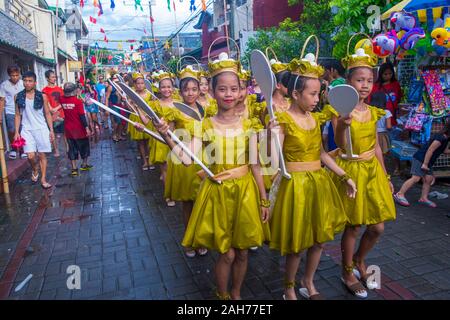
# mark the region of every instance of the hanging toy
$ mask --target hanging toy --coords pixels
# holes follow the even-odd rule
[[[401,12],[395,12],[391,14],[390,20],[395,26],[395,31],[398,32],[402,30],[408,31],[416,27],[417,23],[416,18],[411,14],[403,11]]]
[[[190,0],[190,11],[193,12],[196,10],[195,1],[196,0]]]
[[[413,28],[408,31],[404,34],[400,40],[400,47],[404,50],[409,50],[413,49],[413,48],[419,40],[425,38],[425,33],[423,29],[421,28]]]
[[[433,45],[440,46],[448,48],[450,48],[450,14],[446,14],[444,17],[445,24],[441,19],[440,21],[436,21],[436,23],[432,32],[431,31],[431,36],[433,39]]]
[[[378,55],[380,57],[385,57],[389,55],[397,53],[399,48],[399,40],[395,31],[394,32],[393,30],[388,33],[380,34],[376,36],[373,40],[374,53]]]

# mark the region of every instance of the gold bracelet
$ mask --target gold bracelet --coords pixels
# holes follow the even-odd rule
[[[391,181],[391,176],[390,175],[386,175],[387,180],[390,181]]]
[[[261,206],[267,208],[269,208],[271,204],[270,200],[266,199],[261,199]]]
[[[351,180],[350,176],[346,173],[345,174],[339,177],[340,181],[345,182],[349,180],[350,178]]]

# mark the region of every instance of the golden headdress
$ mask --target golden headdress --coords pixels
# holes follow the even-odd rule
[[[267,47],[265,52],[266,54],[267,59],[270,59],[270,63],[272,71],[276,74],[280,72],[284,71],[288,69],[288,64],[280,62],[278,59],[278,58],[274,51],[271,47]],[[269,52],[271,52],[274,58],[272,59],[269,58]]]
[[[288,70],[288,64],[284,63],[281,62],[274,59],[271,59],[270,62],[272,71],[276,74],[286,70]]]
[[[240,80],[249,81],[251,79],[251,75],[249,71],[246,70],[241,67],[241,68],[238,74]]]
[[[347,47],[347,56],[341,60],[344,67],[348,70],[358,67],[366,67],[371,68],[375,67],[379,59],[374,55],[367,54],[363,48],[357,48],[355,54],[349,54],[349,47],[352,39],[356,36],[361,34],[366,36],[372,44],[371,38],[363,33],[357,33],[352,36],[349,40]]]
[[[208,71],[201,70],[200,72],[199,70],[199,76],[198,74],[199,79],[202,77],[204,77],[208,79],[211,77]]]
[[[294,74],[306,77],[318,79],[324,74],[324,68],[317,64],[318,55],[319,51],[319,43],[318,39],[315,35],[311,35],[306,41],[303,47],[300,60],[295,58],[289,63],[288,68],[289,71]],[[303,57],[306,46],[311,38],[315,38],[316,42],[316,54],[309,53]]]
[[[228,53],[222,52],[217,59],[213,61],[208,63],[209,71],[212,77],[224,72],[232,72],[238,75],[239,75],[240,65],[241,64],[237,61],[228,57]]]
[[[163,70],[159,70],[161,71],[155,72],[152,74],[152,78],[158,83],[165,79],[172,79],[173,77],[173,75],[169,72]]]
[[[135,81],[140,78],[145,79],[143,74],[142,74],[138,72],[134,72],[133,71],[132,76],[133,81]]]
[[[239,76],[239,71],[241,70],[241,66],[239,60],[240,55],[239,52],[239,47],[234,39],[227,37],[222,36],[215,39],[211,44],[208,51],[208,65],[210,76],[213,77],[221,73],[226,72],[230,72],[234,73]],[[222,39],[226,39],[228,43],[228,41],[232,41],[235,45],[237,52],[237,60],[230,58],[228,53],[224,52],[220,53],[217,59],[213,61],[210,58],[211,49],[216,42]]]
[[[193,66],[191,65],[187,65],[186,67],[178,72],[178,76],[179,80],[182,80],[186,78],[193,78],[199,80],[199,73],[201,73],[197,70],[194,70]]]

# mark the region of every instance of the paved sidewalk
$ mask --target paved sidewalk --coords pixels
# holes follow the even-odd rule
[[[75,178],[69,176],[69,162],[63,158],[55,160],[51,155],[49,175],[55,187],[51,192],[44,192],[39,185],[31,185],[29,169],[12,187],[11,203],[9,207],[4,197],[0,197],[0,299],[214,299],[214,286],[213,267],[216,254],[190,259],[184,256],[180,243],[184,231],[180,205],[169,209],[164,203],[158,170],[143,172],[132,141],[114,144],[110,139],[104,139],[93,145],[91,159],[94,169]],[[382,289],[370,292],[370,299],[450,299],[450,221],[447,215],[450,211],[449,199],[437,201],[439,208],[430,209],[415,203],[420,189],[415,188],[408,197],[413,203],[410,208],[398,207],[398,220],[386,224],[385,233],[367,259],[367,263],[379,265],[382,272]],[[265,247],[249,254],[249,268],[242,292],[243,299],[282,299],[284,260]],[[340,238],[326,245],[315,283],[320,292],[328,299],[352,299],[340,282]],[[65,272],[70,264],[81,267],[81,290],[68,290],[66,283],[69,275]],[[18,293],[13,291],[30,274],[34,275]],[[449,187],[438,186],[432,189],[450,194]],[[401,181],[395,181],[398,187]]]

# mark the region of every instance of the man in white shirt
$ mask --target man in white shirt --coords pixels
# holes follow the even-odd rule
[[[31,71],[24,73],[23,78],[25,89],[18,93],[15,98],[16,111],[15,114],[15,139],[22,138],[25,140],[24,152],[28,153],[28,159],[32,169],[32,181],[37,182],[39,178],[39,166],[41,170],[41,185],[44,190],[53,187],[46,181],[47,163],[46,153],[51,153],[51,143],[54,139],[53,123],[48,100],[46,95],[36,89],[36,75]]]
[[[24,89],[23,81],[20,78],[20,68],[14,65],[7,68],[7,72],[10,78],[1,83],[0,88],[0,130],[2,127],[3,116],[7,127],[9,141],[12,142],[14,137],[15,129],[14,118],[15,120],[15,107],[14,98],[16,94]],[[9,154],[9,159],[16,159],[17,155],[16,151],[12,150]],[[22,158],[26,158],[25,152],[22,156]]]

